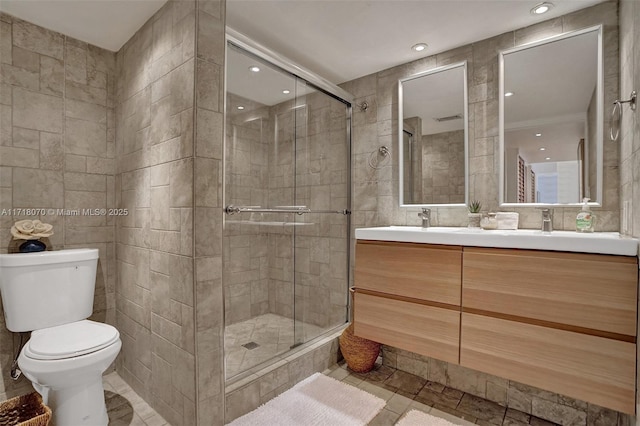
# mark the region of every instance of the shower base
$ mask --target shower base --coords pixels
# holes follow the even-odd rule
[[[281,354],[288,352],[294,344],[294,323],[293,319],[274,314],[266,314],[241,322],[225,326],[225,359],[226,379],[231,378]],[[316,337],[325,332],[324,328],[304,322],[302,326],[303,341],[307,341]]]

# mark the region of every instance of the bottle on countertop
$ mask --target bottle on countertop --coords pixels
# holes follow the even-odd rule
[[[576,218],[576,232],[594,232],[595,217],[591,211],[589,204],[589,198],[583,198],[583,205],[582,209],[578,214]]]

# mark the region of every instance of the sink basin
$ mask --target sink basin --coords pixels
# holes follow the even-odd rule
[[[539,230],[524,229],[512,230],[484,230],[477,228],[455,227],[436,227],[424,228],[413,226],[389,226],[385,227],[365,228],[356,229],[355,235],[357,240],[373,240],[455,245],[486,247],[528,249],[592,253],[634,256],[638,255],[638,240],[633,238],[622,238],[619,233],[608,232],[586,233],[580,233],[568,231],[554,231],[550,233],[544,233]]]
[[[423,228],[415,226],[391,226],[385,227],[400,232],[419,232],[436,233],[440,232],[447,233],[475,232],[481,232],[483,229],[477,229],[457,227],[435,227]],[[369,228],[372,229],[383,229],[381,228]]]

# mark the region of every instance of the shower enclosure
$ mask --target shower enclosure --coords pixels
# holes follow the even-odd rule
[[[340,89],[320,80],[321,85],[291,73],[296,70],[278,58],[270,57],[231,37],[227,47],[224,200],[223,280],[225,303],[225,370],[227,379],[236,377],[263,363],[284,358],[291,349],[326,333],[347,321],[349,270],[350,209],[350,135],[351,107]]]

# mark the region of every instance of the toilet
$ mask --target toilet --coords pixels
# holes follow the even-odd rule
[[[98,249],[71,249],[64,250],[0,255],[0,296],[2,300],[7,328],[13,332],[32,332],[30,340],[23,347],[18,358],[18,364],[21,371],[32,383],[34,389],[42,395],[44,401],[52,410],[52,424],[59,426],[106,426],[108,421],[101,375],[115,359],[122,346],[118,330],[110,325],[87,320],[93,311],[93,306],[98,255]]]

